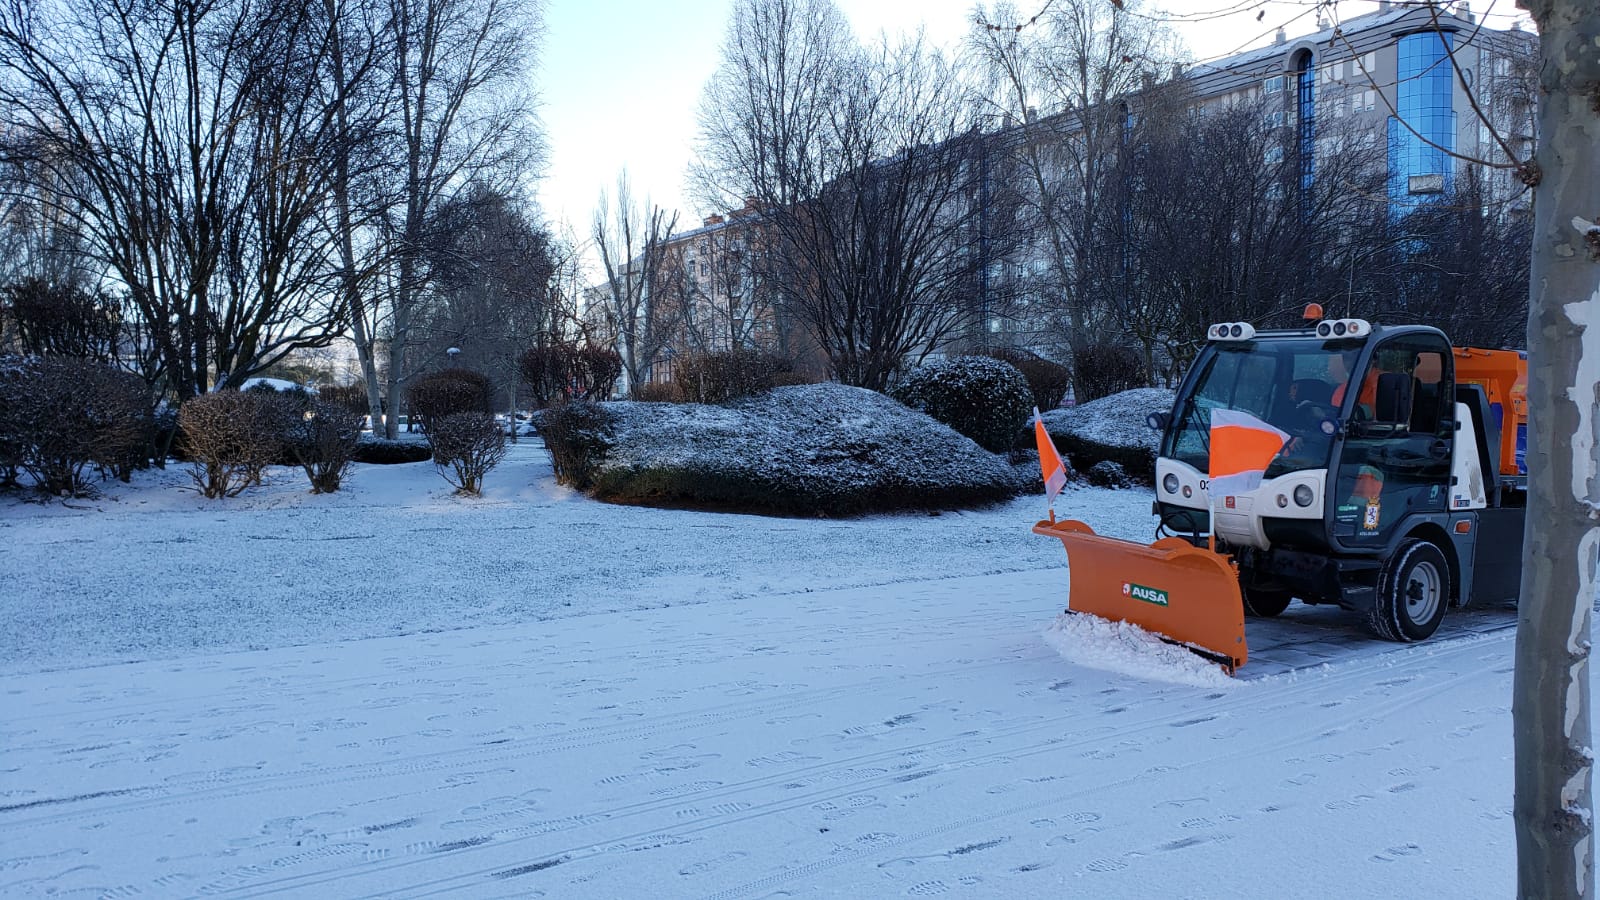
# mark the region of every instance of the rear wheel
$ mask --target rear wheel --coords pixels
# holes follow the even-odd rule
[[[1438,629],[1447,608],[1451,589],[1449,564],[1443,552],[1433,543],[1423,540],[1411,540],[1401,544],[1380,571],[1375,604],[1369,616],[1368,624],[1380,637],[1401,642],[1424,641]]]
[[[1284,612],[1292,601],[1292,597],[1287,591],[1255,588],[1247,588],[1242,592],[1246,615],[1266,618],[1275,617]]]

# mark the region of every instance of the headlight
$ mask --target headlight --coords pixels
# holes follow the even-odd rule
[[[1295,487],[1293,495],[1296,504],[1301,507],[1308,507],[1313,503],[1314,497],[1314,493],[1312,489],[1309,485],[1302,484]]]
[[[1176,475],[1172,473],[1167,473],[1163,479],[1163,488],[1169,493],[1176,493],[1179,488],[1179,480]]]
[[[1289,501],[1287,496],[1283,494],[1278,494],[1276,497],[1276,503],[1279,508],[1286,508]]]
[[[1191,498],[1193,494],[1193,491],[1191,487],[1187,485],[1185,485],[1182,490],[1182,494],[1184,498]]]

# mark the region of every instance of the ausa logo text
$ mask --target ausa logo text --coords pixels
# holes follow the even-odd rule
[[[1166,591],[1131,583],[1123,583],[1122,588],[1124,595],[1135,599],[1154,604],[1164,606],[1168,606],[1168,595]]]

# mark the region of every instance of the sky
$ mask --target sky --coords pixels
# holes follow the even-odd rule
[[[681,212],[680,225],[697,226],[703,213],[686,194],[685,176],[694,152],[696,112],[704,83],[714,71],[733,0],[549,0],[538,81],[550,157],[538,194],[544,214],[554,225],[570,221],[580,236],[587,233],[601,190],[613,191],[619,173],[626,169],[635,194]],[[1316,31],[1317,5],[1311,0],[1170,0],[1161,6],[1196,61],[1266,45],[1281,25],[1291,38]],[[962,38],[972,17],[973,0],[835,0],[862,39],[924,28],[930,41],[952,47]],[[1512,0],[1478,0],[1473,9],[1491,14],[1490,26],[1503,29],[1517,16]],[[1377,2],[1342,0],[1333,6],[1340,20],[1376,10]],[[1053,0],[1015,0],[1019,8],[1043,7]]]

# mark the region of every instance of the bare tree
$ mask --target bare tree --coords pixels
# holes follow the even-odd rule
[[[527,174],[539,151],[527,76],[537,34],[537,7],[527,0],[388,0],[392,31],[391,54],[384,68],[397,94],[400,130],[397,142],[398,172],[383,238],[392,259],[390,337],[386,392],[394,413],[407,380],[422,362],[409,355],[414,317],[428,282],[421,255],[436,206],[469,183],[491,181],[497,176],[515,181]],[[388,435],[395,436],[398,420],[392,414],[385,425]]]
[[[373,287],[382,264],[381,243],[370,239],[362,242],[363,253],[358,253],[357,234],[370,231],[383,207],[375,196],[380,173],[389,161],[379,149],[394,144],[383,125],[394,105],[393,80],[379,77],[385,71],[382,65],[392,54],[392,35],[385,20],[387,5],[383,0],[323,0],[323,15],[328,31],[328,73],[324,81],[338,139],[333,149],[334,178],[331,187],[331,208],[324,212],[337,247],[339,288],[342,302],[348,312],[357,357],[368,402],[369,421],[375,431],[381,427],[383,407],[375,344],[380,309]]]
[[[826,0],[749,0],[735,9],[720,68],[708,85],[702,105],[701,182],[755,199],[771,249],[757,257],[783,291],[782,307],[821,346],[833,375],[846,383],[882,389],[906,361],[914,362],[972,328],[983,273],[1002,256],[1006,241],[986,231],[984,140],[969,112],[955,65],[917,40],[865,49],[851,41],[836,8]]]
[[[669,243],[677,218],[648,201],[636,202],[625,172],[619,175],[614,203],[602,192],[592,225],[592,238],[601,258],[605,280],[601,290],[601,304],[623,362],[627,390],[631,397],[650,379],[651,372],[677,325],[671,318],[681,311],[681,304],[673,301],[684,294],[675,281],[685,275],[681,267],[671,265]]]
[[[1513,699],[1516,770],[1514,806],[1518,849],[1518,896],[1524,898],[1590,898],[1595,890],[1590,699],[1591,617],[1595,600],[1600,498],[1600,277],[1600,141],[1600,7],[1589,0],[1518,0],[1539,25],[1541,50],[1540,91],[1529,318],[1529,494]]]
[[[1014,27],[1027,20],[1012,3],[1006,0],[978,9],[969,47],[987,77],[978,97],[994,121],[1020,129],[1006,145],[1016,158],[1018,175],[1026,179],[1034,246],[1031,253],[1050,275],[1042,294],[1056,297],[1068,343],[1088,338],[1096,305],[1095,260],[1105,252],[1106,225],[1120,213],[1113,198],[1119,149],[1147,119],[1128,102],[1135,94],[1169,75],[1177,58],[1177,46],[1170,29],[1140,12],[1138,2],[1108,4],[1102,0],[1072,0],[1049,4],[1030,27]]]
[[[551,285],[555,270],[547,234],[533,223],[528,211],[514,199],[485,185],[476,185],[442,203],[436,210],[429,244],[424,252],[430,288],[420,302],[415,325],[416,345],[426,357],[436,358],[452,346],[460,352],[454,364],[488,373],[499,387],[499,407],[515,414],[518,394],[520,355],[543,335],[556,314],[551,307]]]
[[[297,348],[324,345],[336,336],[343,309],[322,299],[318,248],[305,223],[329,176],[321,160],[326,135],[324,111],[305,92],[326,54],[322,31],[302,7],[259,0],[89,0],[37,6],[15,0],[0,10],[0,105],[6,112],[0,129],[30,167],[49,216],[71,228],[124,289],[159,354],[162,379],[182,399],[207,391],[214,380],[236,384]]]
[[[1326,127],[1319,143],[1318,178],[1305,185],[1290,146],[1292,136],[1275,124],[1265,104],[1243,102],[1195,116],[1166,116],[1164,125],[1151,126],[1119,151],[1119,160],[1102,191],[1107,206],[1118,211],[1101,222],[1103,250],[1085,256],[1089,279],[1104,305],[1105,319],[1138,341],[1150,365],[1161,355],[1181,369],[1197,350],[1209,322],[1234,320],[1291,325],[1307,301],[1330,302],[1345,289],[1341,259],[1368,239],[1373,218],[1383,218],[1381,198],[1385,174],[1368,134]]]

